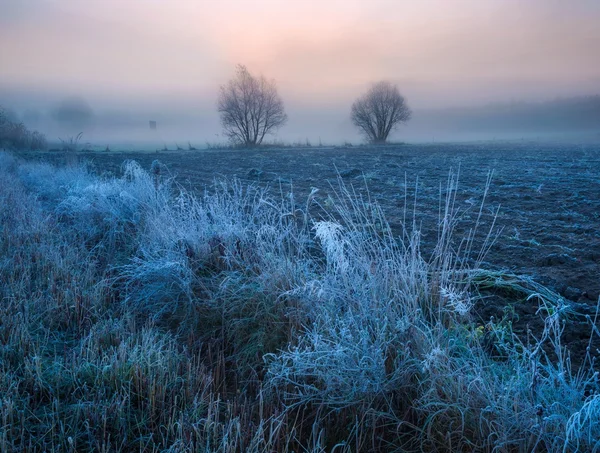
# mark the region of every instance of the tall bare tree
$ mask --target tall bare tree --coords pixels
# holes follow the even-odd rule
[[[236,144],[242,144],[249,147],[260,145],[266,135],[272,133],[287,122],[287,118],[283,103],[277,91],[275,81],[266,79],[263,75],[256,77],[250,73],[244,65],[238,65],[235,77],[225,85],[221,86],[218,102],[218,109],[225,135]]]
[[[411,117],[412,113],[404,98],[400,93],[396,85],[386,81],[382,81],[373,85],[368,92],[355,101],[352,106],[351,113],[351,118],[354,125],[366,136],[368,140],[374,143],[385,143],[391,131],[401,123],[407,122]]]

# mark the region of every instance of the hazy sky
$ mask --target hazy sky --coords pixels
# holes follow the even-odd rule
[[[34,108],[35,98],[48,103],[72,94],[83,97],[96,109],[154,109],[166,107],[213,117],[217,88],[233,74],[237,62],[247,65],[250,70],[276,79],[290,116],[290,135],[303,128],[291,116],[312,118],[311,111],[328,118],[349,109],[351,101],[374,81],[386,79],[396,82],[412,107],[416,110],[459,105],[474,105],[500,101],[535,100],[600,92],[600,0],[284,0],[0,0],[0,89],[18,103],[20,95],[28,108]]]

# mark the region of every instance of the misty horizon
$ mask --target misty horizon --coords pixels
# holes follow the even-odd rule
[[[569,98],[558,98],[537,102],[514,101],[509,103],[489,103],[477,106],[456,106],[434,109],[414,109],[412,120],[398,129],[391,137],[393,141],[429,142],[434,141],[463,141],[493,139],[506,139],[559,138],[581,134],[594,135],[600,133],[600,95]],[[62,127],[53,116],[60,102],[54,101],[45,109],[36,108],[34,104],[27,104],[21,109],[6,109],[27,126],[47,134],[49,141],[55,143],[82,132],[84,142],[97,146],[117,144],[165,144],[172,148],[177,144],[186,147],[189,141],[195,147],[202,148],[209,144],[224,144],[227,140],[222,133],[218,115],[214,104],[197,108],[185,106],[185,102],[165,102],[163,108],[129,110],[122,108],[96,109],[88,102],[94,116],[85,127]],[[349,106],[332,106],[318,110],[286,105],[290,119],[288,124],[269,140],[286,143],[337,145],[344,142],[359,143],[364,139],[350,122]],[[549,106],[571,104],[575,107],[576,112],[563,112],[553,117],[547,112]],[[149,121],[157,121],[157,130],[150,130]],[[78,99],[85,100],[77,97],[67,97],[60,100]],[[5,104],[5,108],[19,103]],[[584,119],[582,113],[588,113]]]
[[[288,142],[335,143],[362,140],[350,121],[351,103],[373,83],[385,79],[396,84],[414,113],[412,121],[398,128],[391,139],[417,141],[530,136],[552,132],[599,132],[597,108],[585,126],[567,119],[562,130],[551,123],[524,121],[533,128],[509,130],[508,125],[478,124],[469,131],[468,122],[491,106],[534,105],[560,99],[583,98],[600,94],[600,60],[594,56],[600,45],[600,3],[584,0],[565,5],[558,2],[474,1],[428,1],[417,4],[382,0],[367,3],[359,1],[282,2],[274,1],[177,2],[93,1],[82,3],[65,0],[7,1],[0,3],[0,105],[15,112],[19,119],[47,134],[50,141],[82,131],[88,141],[99,144],[122,141],[202,143],[224,142],[216,106],[219,87],[233,76],[236,64],[246,64],[251,72],[275,80],[290,120],[273,138]],[[79,98],[90,106],[94,120],[83,130],[65,130],[52,121],[52,113],[65,99]],[[158,121],[158,131],[149,131],[149,120]],[[452,112],[450,121],[444,121],[444,112]]]

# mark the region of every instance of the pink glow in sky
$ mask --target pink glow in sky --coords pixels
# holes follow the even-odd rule
[[[321,109],[325,106],[346,106],[371,83],[384,78],[396,82],[414,109],[517,100],[534,100],[600,92],[600,0],[412,0],[111,0],[0,0],[0,88],[61,94],[77,94],[96,104],[121,106],[130,102],[149,102],[149,98],[174,99],[191,104],[200,100],[213,109],[218,87],[231,76],[237,63],[245,64],[252,71],[276,79],[283,98],[289,107]]]

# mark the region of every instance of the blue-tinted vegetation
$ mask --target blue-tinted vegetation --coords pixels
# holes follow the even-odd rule
[[[571,308],[563,298],[541,286],[483,268],[485,254],[497,238],[493,212],[483,208],[490,181],[466,215],[456,207],[457,179],[452,173],[441,188],[436,245],[431,254],[421,252],[420,226],[407,202],[400,236],[394,235],[379,205],[339,180],[327,205],[318,202],[315,191],[302,201],[284,189],[279,195],[233,180],[217,181],[199,197],[183,189],[158,160],[147,171],[134,161],[124,162],[122,177],[98,177],[82,166],[55,167],[42,163],[24,163],[5,153],[0,153],[0,344],[0,451],[267,451],[593,451],[600,446],[600,397],[598,379],[590,349],[579,367],[572,367],[560,334]],[[536,305],[543,327],[524,338],[515,335],[509,322],[499,319],[480,324],[472,314],[483,285],[523,295]],[[484,241],[474,241],[482,225]],[[598,320],[589,318],[591,331]]]

